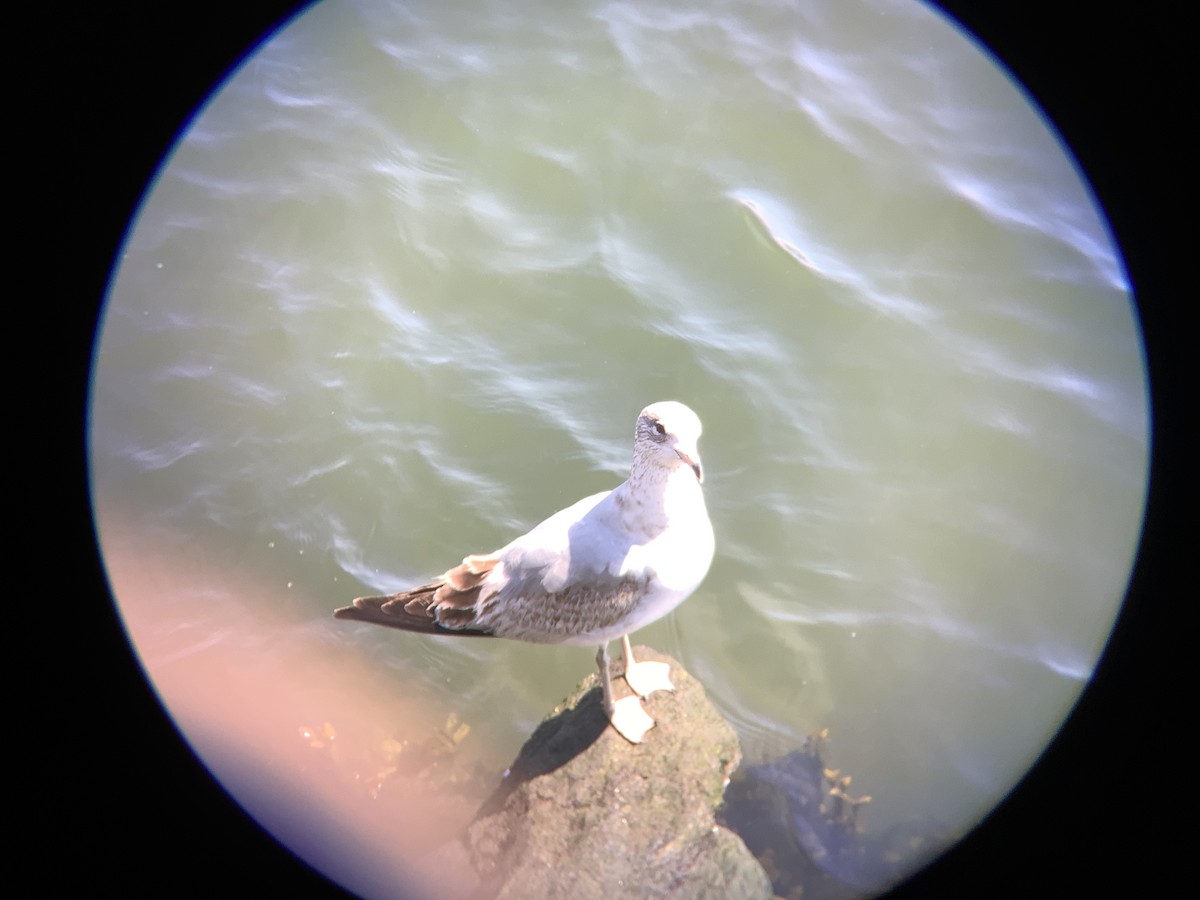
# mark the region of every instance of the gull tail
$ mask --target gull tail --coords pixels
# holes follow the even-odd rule
[[[356,598],[350,606],[339,608],[334,611],[334,618],[365,622],[417,633],[468,636],[491,636],[489,632],[467,627],[447,627],[439,622],[436,612],[435,598],[438,591],[446,583],[439,581],[388,596],[373,596]]]
[[[488,629],[475,626],[476,613],[487,581],[500,560],[499,553],[466,556],[462,564],[429,583],[391,595],[356,598],[352,605],[334,610],[335,618],[356,620],[419,633],[490,636]]]

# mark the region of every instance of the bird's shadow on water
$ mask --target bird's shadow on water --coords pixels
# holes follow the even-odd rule
[[[595,743],[610,723],[603,710],[602,691],[597,686],[584,694],[577,704],[542,722],[525,742],[501,784],[483,804],[475,815],[475,820],[483,819],[500,811],[509,795],[520,785],[557,769],[585,751]]]

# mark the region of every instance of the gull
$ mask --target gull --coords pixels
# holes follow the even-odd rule
[[[678,401],[661,401],[646,407],[637,418],[630,478],[612,490],[591,495],[560,511],[495,552],[465,556],[461,564],[423,585],[386,596],[361,597],[334,612],[334,616],[426,634],[499,637],[538,643],[599,646],[597,657],[605,713],[616,730],[632,743],[639,743],[654,723],[639,701],[657,690],[674,691],[667,663],[634,660],[628,634],[664,616],[696,590],[708,572],[714,552],[714,538],[701,487],[704,476],[697,447],[702,428],[696,413]],[[624,654],[624,679],[635,694],[615,701],[609,669],[608,643],[619,636]]]

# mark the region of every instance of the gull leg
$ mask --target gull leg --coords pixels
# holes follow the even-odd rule
[[[628,635],[623,635],[622,640],[625,665],[624,670],[624,677],[627,683],[640,697],[647,698],[656,690],[674,691],[675,687],[669,679],[669,666],[665,663],[650,661],[638,663],[634,660]]]
[[[609,667],[609,659],[606,641],[600,647],[596,657],[601,679],[605,712],[613,726],[620,734],[632,743],[640,743],[645,733],[654,725],[654,721],[643,709],[637,695],[626,697],[614,702]]]

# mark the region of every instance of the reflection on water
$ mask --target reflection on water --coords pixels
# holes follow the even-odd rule
[[[637,636],[682,660],[737,729],[748,759],[760,763],[791,752],[825,727],[837,761],[873,799],[862,826],[877,834],[919,815],[961,835],[1007,791],[1053,734],[1091,672],[1121,598],[1139,527],[1146,473],[1146,390],[1140,343],[1119,258],[1088,194],[1051,134],[1002,74],[936,17],[912,2],[675,4],[581,3],[528,10],[457,4],[413,8],[329,1],[312,8],[233,77],[180,144],[143,207],[113,282],[95,369],[91,447],[101,535],[121,610],[158,689],[211,767],[252,807],[219,724],[301,767],[353,743],[365,749],[349,768],[366,778],[394,766],[389,740],[414,748],[456,716],[471,727],[455,750],[498,772],[543,715],[591,668],[590,651],[376,634],[331,621],[329,612],[356,595],[406,586],[505,541],[581,496],[615,486],[628,469],[628,424],[645,403],[668,396],[689,403],[705,421],[706,489],[718,553],[705,585],[673,615]],[[143,590],[120,548],[174,533],[160,554],[207,574]],[[380,716],[422,724],[397,736]],[[279,683],[278,703],[248,687]],[[212,676],[181,676],[207,659]]]

